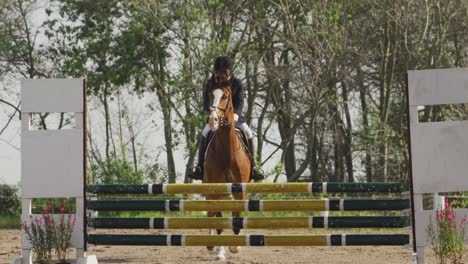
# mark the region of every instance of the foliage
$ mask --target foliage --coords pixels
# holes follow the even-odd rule
[[[468,208],[468,193],[464,193],[463,196],[453,197],[456,199],[451,200],[451,204],[453,208]]]
[[[21,229],[21,216],[19,215],[12,215],[8,214],[4,215],[0,214],[0,229]]]
[[[90,169],[90,176],[93,181],[103,184],[119,184],[117,183],[126,184],[141,184],[144,178],[143,171],[134,171],[133,167],[127,160],[119,159],[107,159],[104,164],[95,165],[93,164]]]
[[[457,222],[456,214],[448,200],[446,199],[444,208],[436,210],[436,226],[434,227],[431,219],[430,224],[427,229],[437,261],[441,264],[449,263],[459,264],[462,263],[464,252],[464,243],[465,225],[468,220],[466,216],[459,222]]]
[[[17,187],[5,184],[0,184],[0,214],[5,215],[3,214],[12,215],[19,215],[21,211],[21,202],[18,196],[18,189]]]
[[[51,206],[51,211],[60,211],[60,206],[63,202],[65,208],[67,208],[71,212],[75,212],[76,200],[75,198],[34,198],[36,199],[32,199],[32,213],[35,214],[39,214],[43,212],[45,208],[49,208],[47,207]]]
[[[164,183],[168,181],[168,175],[167,168],[166,168],[162,165],[160,163],[156,162],[152,166],[148,166],[147,170],[145,173],[147,176],[148,181],[154,183]]]

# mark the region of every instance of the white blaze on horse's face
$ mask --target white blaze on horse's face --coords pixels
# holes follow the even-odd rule
[[[212,106],[210,107],[211,109],[211,114],[209,118],[209,123],[212,130],[212,131],[216,131],[218,129],[219,125],[219,119],[216,110],[223,95],[224,94],[222,90],[220,89],[216,89],[212,92],[214,97]]]
[[[220,101],[224,93],[223,92],[221,89],[216,89],[211,93],[213,93],[214,99],[213,98],[213,103],[212,107],[215,109],[217,108]]]

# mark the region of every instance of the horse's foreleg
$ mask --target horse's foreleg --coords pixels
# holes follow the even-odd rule
[[[208,211],[207,214],[208,217],[213,217],[215,214],[215,212]],[[207,246],[208,251],[213,251],[214,249],[214,247],[212,246]],[[209,235],[214,235],[213,229],[209,229],[208,231]]]
[[[209,246],[206,248],[210,251],[215,251],[217,260],[225,260],[225,251],[223,246]],[[208,217],[222,217],[222,213],[218,212],[208,211]],[[206,198],[208,200],[218,200],[223,198],[218,195],[207,195]],[[222,233],[223,229],[216,229],[217,234],[219,235]],[[214,236],[214,230],[210,228],[209,233]]]
[[[235,200],[245,200],[246,198],[246,193],[237,193],[233,194]],[[239,217],[241,216],[241,212],[237,211],[238,212],[232,212],[232,217]],[[234,234],[238,235],[239,234],[241,229],[239,228],[234,228],[233,226],[233,230]]]
[[[222,212],[217,212],[215,213],[216,217],[222,217]],[[223,231],[223,229],[216,229],[218,235],[221,235]]]
[[[208,217],[222,217],[222,213],[220,212],[208,212]],[[216,231],[217,235],[221,235],[223,231],[223,229],[216,229]],[[209,233],[210,235],[214,235],[214,231],[213,229],[209,229]],[[210,248],[210,246],[206,248],[208,248],[208,250],[212,251],[213,249],[212,245]]]
[[[224,246],[215,246],[215,250],[217,258],[215,259],[220,260],[225,260],[225,251]],[[223,231],[223,229],[216,229],[218,235],[221,235]],[[217,212],[215,213],[216,217],[222,217],[222,213],[221,212]]]
[[[232,229],[234,234],[236,235],[240,235],[239,234],[241,230],[240,228],[233,227],[233,229]],[[239,217],[241,216],[241,212],[232,212],[232,217]]]
[[[244,193],[235,193],[237,194],[233,194],[236,201],[237,200],[245,200],[246,198],[246,194]],[[229,249],[231,253],[238,253],[240,250],[240,246],[230,246]],[[241,230],[242,229],[238,228],[233,227],[233,231],[235,235],[239,235]],[[241,212],[237,211],[238,212],[232,212],[232,217],[239,217],[241,216]]]

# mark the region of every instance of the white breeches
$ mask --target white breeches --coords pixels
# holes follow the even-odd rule
[[[236,122],[236,124],[235,126],[245,132],[246,135],[248,139],[252,139],[253,138],[253,134],[251,130],[247,124],[247,123],[243,122],[245,123]],[[210,130],[210,126],[207,123],[202,133],[202,136],[206,138]]]

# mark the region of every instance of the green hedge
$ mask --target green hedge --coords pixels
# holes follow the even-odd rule
[[[21,203],[20,199],[18,195],[18,188],[15,186],[4,184],[0,184],[0,215],[20,215],[21,211]]]

